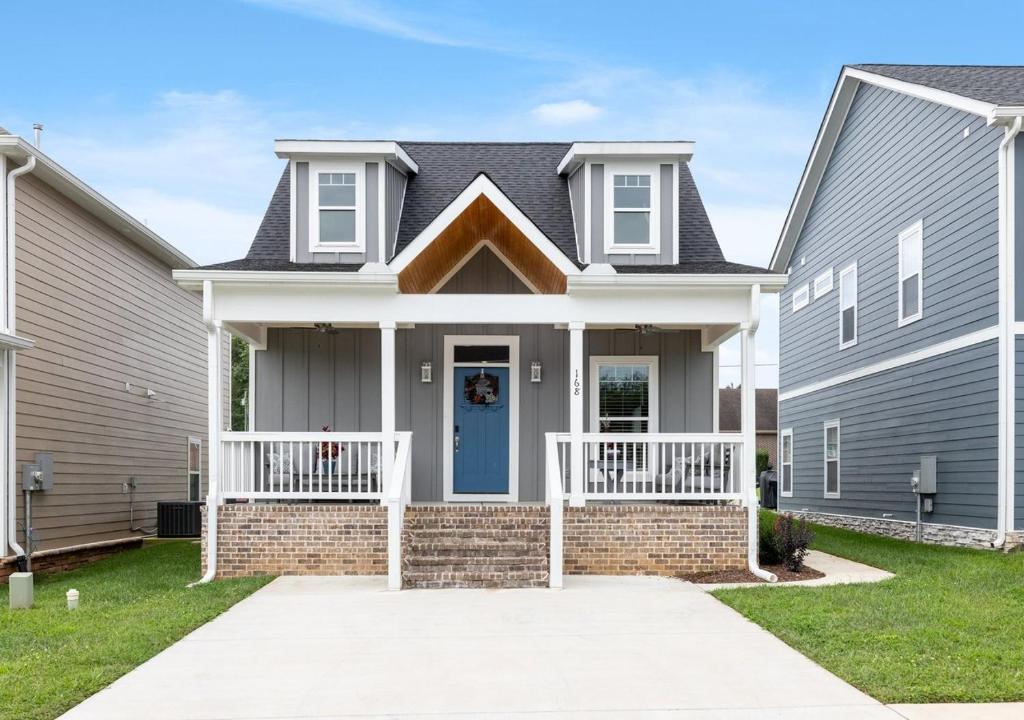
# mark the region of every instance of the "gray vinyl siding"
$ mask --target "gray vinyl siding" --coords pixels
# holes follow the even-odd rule
[[[529,294],[530,290],[489,248],[483,247],[470,260],[436,292],[443,294],[472,294],[476,293]]]
[[[781,402],[779,430],[793,429],[794,498],[780,498],[780,508],[880,518],[888,514],[896,520],[914,520],[916,499],[910,489],[910,476],[921,455],[935,454],[938,461],[938,487],[934,512],[924,516],[927,522],[985,528],[995,528],[997,493],[997,411],[998,363],[997,344],[995,340]],[[823,422],[839,419],[841,428],[841,498],[824,499],[823,458]]]
[[[390,260],[394,253],[399,227],[407,180],[407,176],[389,163],[385,163],[385,211],[386,215],[385,226],[386,260]]]
[[[613,265],[638,265],[673,264],[673,248],[677,241],[673,234],[674,184],[673,172],[677,172],[677,166],[669,164],[659,165],[660,196],[655,200],[659,203],[660,213],[659,235],[660,241],[659,253],[649,254],[606,254],[604,248],[604,179],[605,165],[594,163],[591,167],[591,210],[592,236],[591,263],[609,263]]]
[[[585,258],[585,225],[584,221],[585,215],[585,164],[581,164],[568,178],[568,184],[576,239],[577,259],[581,261]]]
[[[1024,320],[1024,269],[1024,141],[1019,137],[1014,141],[1015,165],[1015,257],[1015,271],[1017,279],[1015,286],[1015,319],[1019,321]]]
[[[364,211],[365,229],[365,253],[349,253],[310,252],[309,247],[310,182],[308,162],[295,162],[295,203],[296,263],[331,263],[354,264],[377,261],[379,240],[378,183],[378,162],[369,162],[365,164],[365,207]]]
[[[1014,509],[1014,527],[1019,530],[1024,530],[1024,336],[1015,336],[1015,391],[1014,395],[1015,421]]]
[[[33,497],[33,513],[40,549],[54,549],[139,535],[129,531],[129,502],[121,484],[133,477],[138,481],[134,522],[141,527],[155,527],[156,501],[187,499],[187,437],[200,437],[203,443],[203,488],[206,484],[207,412],[206,331],[201,319],[201,299],[173,283],[169,267],[29,174],[17,180],[17,279],[16,302],[18,334],[35,340],[35,348],[17,352],[17,466],[33,461],[36,451],[50,451],[55,459],[55,488]],[[153,400],[140,395],[148,387],[156,393]],[[125,382],[139,389],[127,393]]]
[[[997,147],[1002,131],[986,127],[982,118],[870,85],[862,85],[857,93],[793,253],[790,281],[780,299],[780,387],[784,391],[994,325],[997,321],[998,226],[997,199]],[[898,327],[898,233],[919,219],[923,221],[923,319],[903,327]],[[858,345],[839,349],[839,271],[855,261],[858,267]],[[834,289],[822,298],[813,298],[813,279],[831,266],[834,274]],[[811,304],[793,313],[792,294],[807,283],[812,286]],[[972,128],[967,139],[962,135],[966,125]]]
[[[418,326],[396,332],[396,416],[398,429],[413,431],[412,462],[413,500],[438,501],[443,498],[442,462],[444,335],[516,335],[520,338],[519,357],[519,484],[521,501],[543,500],[544,432],[568,430],[568,337],[566,331],[543,325],[495,326],[445,324]],[[344,329],[331,336],[308,329],[270,329],[268,333],[268,350],[257,352],[256,430],[319,431],[325,424],[338,431],[378,431],[380,427],[379,330]],[[713,354],[701,352],[699,331],[681,331],[640,335],[632,331],[585,331],[585,355],[655,355],[659,357],[660,429],[665,432],[708,432],[712,431]],[[434,369],[434,382],[422,383],[419,378],[420,363],[430,361]],[[543,382],[530,383],[530,362],[541,361]],[[584,386],[585,409],[590,386]]]

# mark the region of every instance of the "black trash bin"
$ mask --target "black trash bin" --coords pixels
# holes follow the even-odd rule
[[[761,491],[761,506],[768,509],[777,509],[778,505],[778,484],[777,475],[774,470],[764,470],[759,477],[759,484]]]

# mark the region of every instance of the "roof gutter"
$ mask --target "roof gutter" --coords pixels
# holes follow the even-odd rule
[[[998,208],[999,264],[1000,273],[998,291],[999,325],[998,345],[999,351],[998,435],[999,439],[997,489],[997,533],[991,547],[1000,548],[1005,545],[1013,499],[1010,487],[1015,470],[1015,405],[1014,401],[1015,365],[1015,261],[1014,152],[1015,140],[1021,130],[1024,119],[1019,113],[1006,128],[998,152],[998,179],[999,197]]]
[[[320,285],[398,292],[398,275],[392,272],[378,273],[322,271],[254,271],[221,270],[173,270],[172,278],[182,287],[194,290],[202,289],[204,282],[209,281],[221,284],[256,284],[260,285],[279,284]]]
[[[4,451],[4,463],[9,481],[7,498],[8,544],[19,558],[26,556],[26,550],[17,542],[16,519],[17,475],[16,468],[16,353],[8,351],[4,407],[7,435]],[[36,166],[36,157],[30,154],[23,165],[9,172],[6,178],[6,199],[4,211],[5,240],[6,302],[5,323],[7,333],[14,335],[16,327],[15,288],[16,275],[15,270],[16,231],[15,212],[15,200],[16,180],[19,176],[32,172]]]
[[[694,287],[709,288],[713,287],[734,288],[760,286],[763,291],[772,292],[782,291],[789,277],[786,273],[744,274],[739,273],[721,274],[624,273],[604,275],[582,273],[567,278],[567,287],[569,292],[604,291],[611,289],[628,290],[647,290],[661,288],[668,289]]]

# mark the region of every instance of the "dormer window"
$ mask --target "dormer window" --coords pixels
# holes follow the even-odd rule
[[[618,163],[609,163],[606,179],[606,218],[605,253],[653,254],[660,252],[659,233],[659,191],[660,169],[658,164],[628,166]]]
[[[363,252],[365,244],[364,210],[365,200],[365,163],[322,162],[310,164],[310,233],[310,250],[324,252]]]

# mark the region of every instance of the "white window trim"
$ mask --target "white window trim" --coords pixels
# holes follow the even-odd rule
[[[817,299],[831,292],[834,286],[834,275],[833,268],[829,267],[827,270],[817,276],[813,281],[814,298]],[[827,288],[825,285],[827,281]]]
[[[826,421],[823,426],[823,497],[827,499],[839,499],[841,496],[841,431],[839,418],[834,420]],[[835,427],[837,434],[837,453],[835,461],[837,469],[836,474],[836,492],[828,492],[828,465],[829,461],[827,453],[827,439],[828,431]]]
[[[308,203],[309,207],[308,240],[310,252],[317,253],[329,252],[334,253],[343,252],[364,253],[366,245],[365,229],[366,203],[366,161],[342,161],[338,160],[318,161],[311,161],[309,163],[309,180]],[[354,173],[356,177],[355,242],[349,243],[320,243],[319,238],[319,177],[320,173]]]
[[[810,286],[805,284],[794,291],[792,297],[792,311],[796,312],[808,305],[810,301]]]
[[[794,464],[793,460],[794,456],[793,433],[792,428],[782,429],[779,438],[779,446],[778,450],[779,468],[782,474],[779,480],[779,493],[781,497],[793,497],[793,468]],[[790,459],[789,463],[784,462],[785,455],[783,448],[786,438],[789,438],[790,448]],[[789,468],[789,476],[790,480],[788,493],[784,488],[785,468],[788,463]]]
[[[923,231],[923,221],[919,220],[899,233],[897,241],[898,269],[898,304],[897,308],[898,326],[902,327],[922,319],[924,302],[923,293],[924,240]],[[911,238],[916,234],[919,239],[918,247],[920,252],[919,261],[920,270],[917,274],[918,298],[918,309],[915,314],[903,317],[903,285],[904,281],[903,260],[903,244],[907,239]]]
[[[839,311],[838,315],[839,335],[839,345],[840,349],[844,349],[855,346],[859,339],[859,283],[857,275],[857,266],[856,262],[842,269],[839,274]],[[854,316],[853,339],[844,343],[843,340],[842,327],[844,307],[842,303],[842,289],[845,278],[851,274],[853,275],[855,282],[858,282],[857,292],[853,301]]]
[[[660,390],[658,368],[659,356],[590,356],[589,371],[590,419],[589,426],[590,432],[600,433],[599,412],[599,374],[598,369],[600,365],[631,365],[644,364],[649,366],[649,395],[648,400],[649,408],[648,433],[659,433],[659,405],[658,400]]]
[[[195,436],[188,436],[186,446],[187,450],[186,461],[186,495],[189,502],[202,500],[203,462],[202,463],[203,447],[203,443],[202,438]],[[198,457],[198,468],[193,469],[191,466],[191,448],[193,444],[198,445],[199,450]],[[193,498],[191,494],[191,475],[198,472],[198,484],[197,489],[198,497]]]
[[[652,161],[643,163],[615,162],[604,162],[604,254],[650,254],[657,255],[661,253],[660,232],[660,186],[661,162]],[[624,245],[614,243],[614,175],[649,175],[651,179],[650,236],[648,243]],[[677,200],[673,199],[673,207]]]

